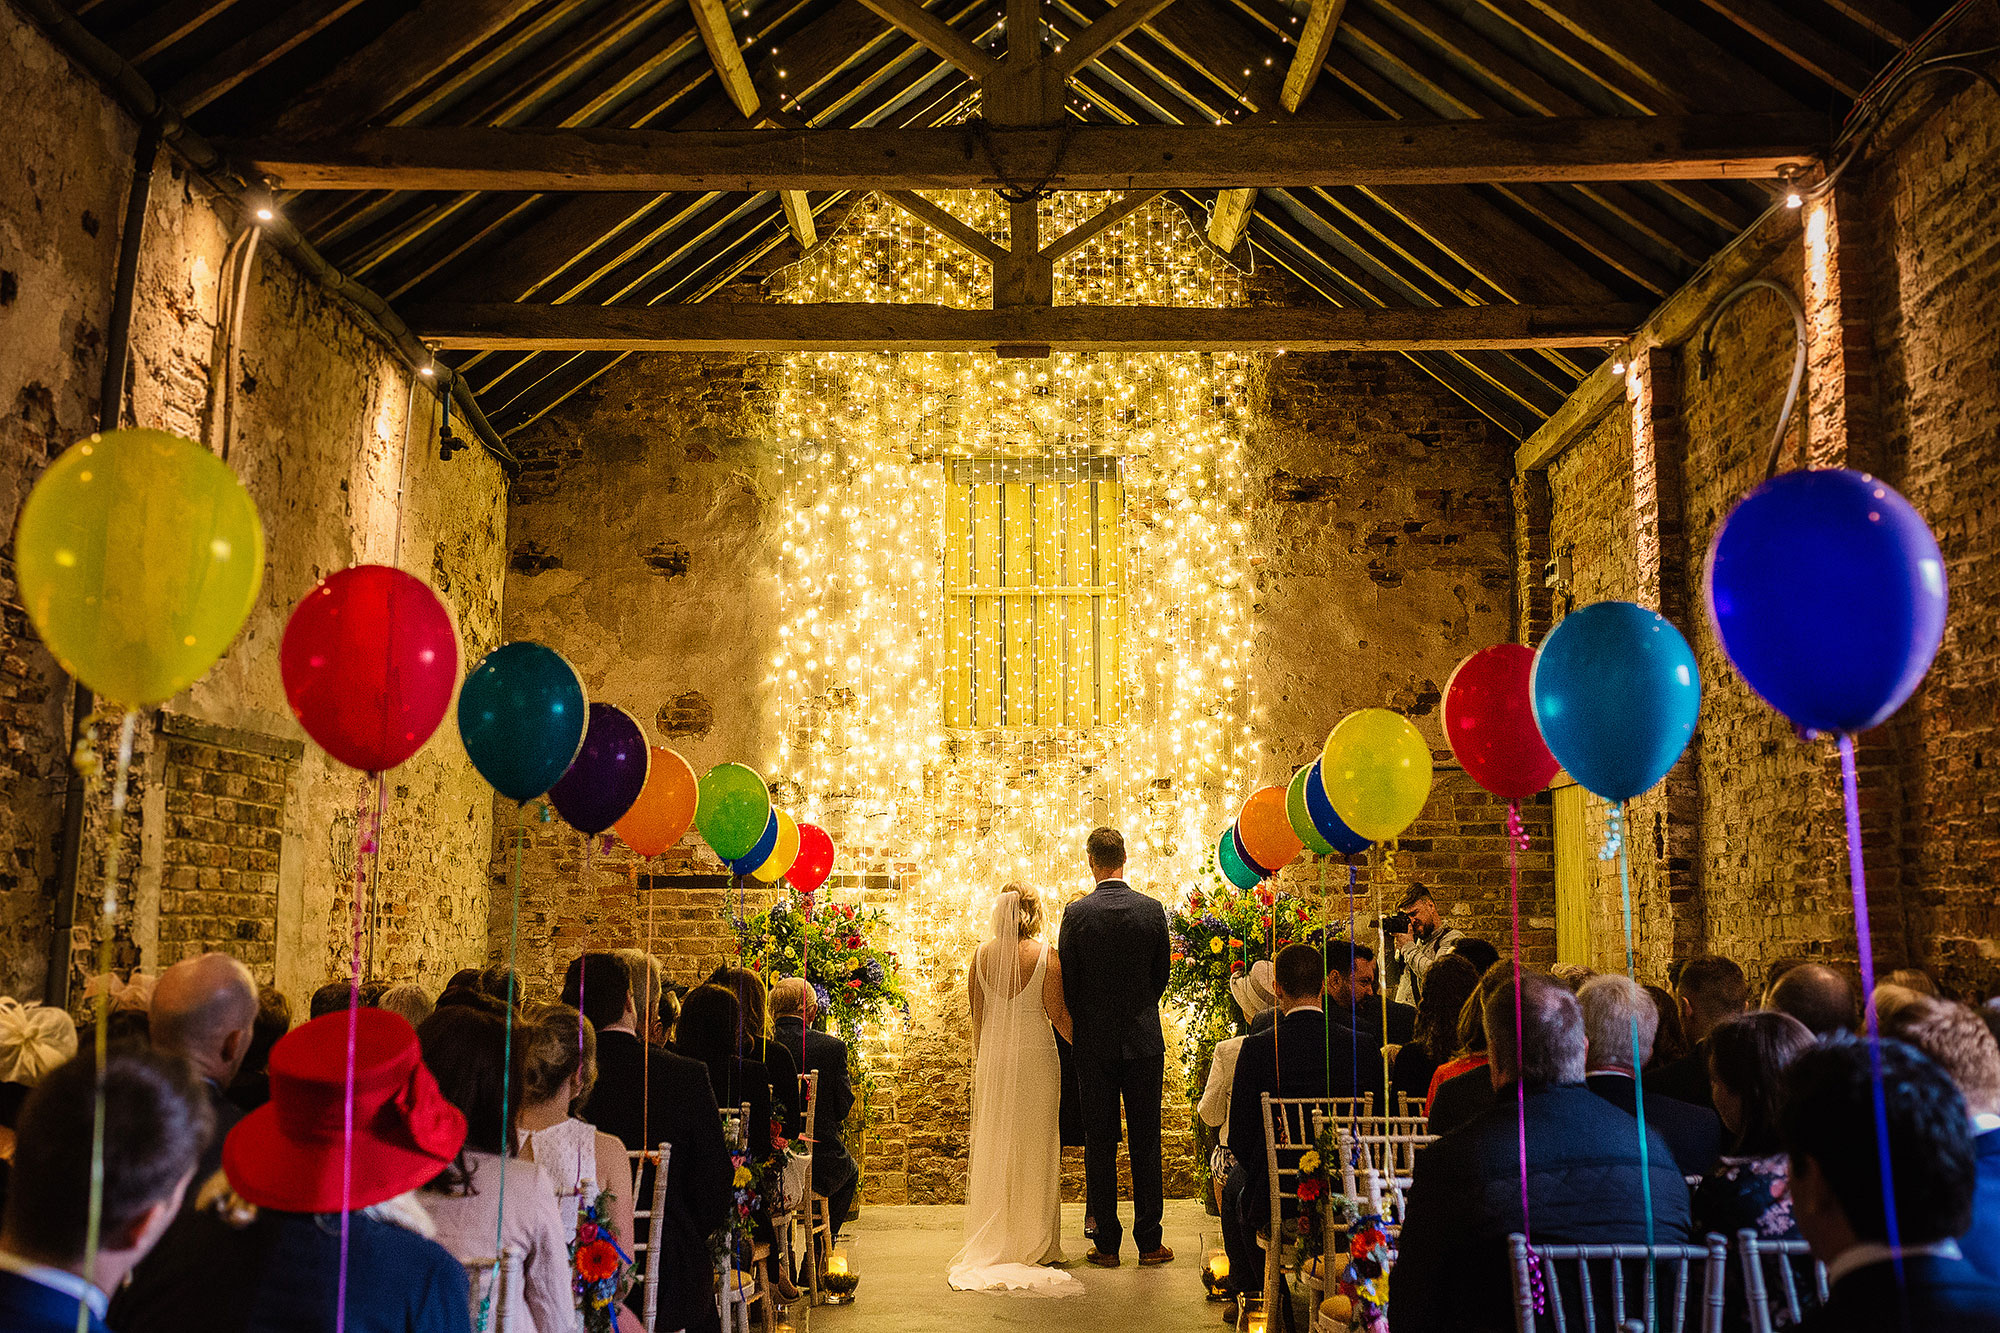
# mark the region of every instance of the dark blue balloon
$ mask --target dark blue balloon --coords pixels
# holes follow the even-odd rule
[[[1227,836],[1230,840],[1233,853],[1245,867],[1258,876],[1260,880],[1268,877],[1275,872],[1271,869],[1263,866],[1250,855],[1237,827],[1236,823],[1232,821]]]
[[[1349,828],[1335,811],[1325,791],[1320,769],[1320,760],[1315,759],[1311,766],[1311,774],[1304,785],[1308,815],[1319,834],[1338,854],[1351,857],[1367,849],[1372,843]]]
[[[1787,472],[1766,482],[1738,504],[1715,535],[1707,577],[1709,610],[1728,658],[1756,693],[1805,733],[1854,733],[1879,725],[1907,700],[1926,674],[1941,644],[1947,608],[1946,574],[1939,547],[1924,520],[1900,494],[1869,475],[1844,469]]]
[[[742,857],[728,863],[732,873],[739,875],[750,874],[763,865],[775,849],[779,828],[776,812],[774,810],[768,818],[764,831],[750,851]]]
[[[567,771],[548,791],[549,800],[565,821],[588,835],[607,831],[634,804],[643,788],[650,765],[650,750],[640,725],[627,711],[614,705],[593,702],[588,709],[589,721],[581,749]]]
[[[1531,681],[1535,720],[1551,752],[1577,782],[1606,800],[1623,801],[1651,789],[1673,767],[1691,739],[1699,710],[1701,681],[1694,657],[1682,633],[1656,612],[1627,602],[1607,601],[1586,606],[1567,615],[1546,638],[1536,655]]]
[[[521,803],[547,792],[574,761],[583,741],[587,718],[585,692],[573,668],[559,653],[538,643],[522,641],[505,644],[488,654],[463,681],[456,712],[463,745],[476,770],[502,795]]]

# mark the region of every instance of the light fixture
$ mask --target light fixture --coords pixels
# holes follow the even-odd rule
[[[1804,202],[1802,193],[1798,186],[1796,169],[1787,167],[1781,171],[1780,177],[1785,189],[1784,203],[1787,208],[1795,210],[1801,208]]]
[[[255,220],[261,223],[268,223],[274,221],[277,215],[275,198],[269,187],[265,185],[252,189],[245,194],[244,199],[245,206]]]

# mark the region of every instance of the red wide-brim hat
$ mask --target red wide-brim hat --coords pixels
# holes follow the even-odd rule
[[[270,1058],[271,1101],[245,1117],[226,1137],[222,1166],[234,1191],[250,1204],[283,1211],[314,1213],[352,1211],[371,1206],[428,1183],[453,1162],[466,1137],[466,1118],[444,1097],[422,1060],[415,1032],[404,1018],[384,1010],[365,1008],[322,1016],[290,1032],[273,1047]],[[349,1152],[346,1097],[351,1019],[353,1047],[352,1145]]]

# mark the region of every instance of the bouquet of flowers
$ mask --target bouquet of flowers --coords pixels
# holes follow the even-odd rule
[[[1275,958],[1277,951],[1310,933],[1312,916],[1306,902],[1265,885],[1243,892],[1224,882],[1205,894],[1198,889],[1168,915],[1172,950],[1168,997],[1205,1018],[1226,1019],[1229,1008],[1229,981],[1259,960]]]
[[[624,1280],[632,1266],[632,1259],[621,1248],[607,1222],[613,1195],[605,1190],[580,1208],[578,1227],[569,1245],[573,1276],[573,1289],[586,1333],[612,1333],[616,1326],[616,1303]]]
[[[740,1270],[748,1264],[752,1248],[752,1235],[755,1219],[763,1204],[768,1168],[765,1156],[754,1142],[744,1147],[731,1147],[733,1201],[724,1222],[711,1239],[717,1264],[727,1263]],[[784,1145],[778,1126],[774,1121],[768,1128],[767,1142]]]
[[[899,956],[879,942],[889,929],[884,911],[841,903],[814,904],[813,897],[788,890],[765,911],[733,923],[746,966],[770,977],[803,976],[813,987],[822,1013],[853,1048],[864,1024],[885,1022],[891,1012],[907,1015],[909,1005],[902,986]]]

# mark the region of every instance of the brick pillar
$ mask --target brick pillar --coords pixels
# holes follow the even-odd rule
[[[1511,484],[1514,526],[1515,578],[1515,637],[1520,643],[1535,647],[1552,627],[1554,618],[1552,591],[1546,581],[1546,567],[1553,554],[1551,532],[1553,505],[1546,471],[1518,472]]]

